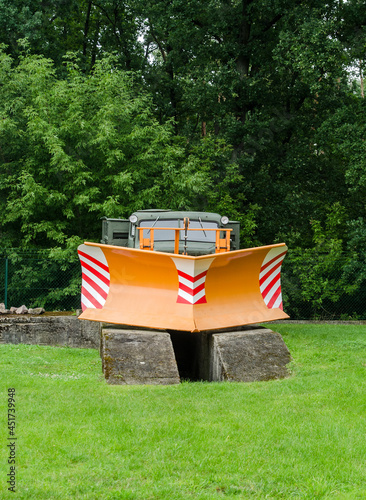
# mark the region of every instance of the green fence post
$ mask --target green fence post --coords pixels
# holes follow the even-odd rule
[[[5,257],[5,285],[4,296],[5,294],[4,301],[5,309],[7,309],[7,302],[8,284],[8,259],[9,258]]]

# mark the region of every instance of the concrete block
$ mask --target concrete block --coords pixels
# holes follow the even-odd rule
[[[109,384],[129,385],[138,384],[168,385],[180,383],[180,379],[171,340],[167,332],[131,329],[103,328],[101,338],[101,355],[104,375]]]
[[[284,378],[289,375],[286,365],[291,361],[291,355],[280,334],[265,328],[255,328],[250,330],[212,334],[209,344],[209,381],[241,381],[245,382],[262,381],[274,379]]]

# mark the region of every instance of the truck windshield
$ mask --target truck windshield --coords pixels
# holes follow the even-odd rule
[[[215,242],[216,236],[216,231],[204,231],[204,229],[213,229],[218,227],[218,224],[215,222],[210,222],[204,221],[200,222],[198,221],[190,220],[189,228],[194,229],[202,229],[199,231],[192,231],[188,230],[188,241],[201,242],[211,242],[209,243]],[[182,238],[185,232],[181,232],[181,240]]]
[[[183,220],[158,220],[155,224],[155,220],[146,220],[140,222],[140,227],[147,228],[154,228],[154,241],[174,241],[175,234],[175,230],[159,230],[158,227],[171,228],[184,228]],[[196,230],[192,231],[188,230],[188,241],[195,242],[204,242],[211,243],[215,242],[216,235],[215,231],[204,231],[204,229],[213,229],[218,227],[218,223],[214,222],[201,221],[190,220],[189,227],[192,229],[201,229],[198,231]],[[149,229],[143,230],[143,238],[150,238],[150,233]],[[183,241],[184,237],[184,231],[180,231],[180,240]]]

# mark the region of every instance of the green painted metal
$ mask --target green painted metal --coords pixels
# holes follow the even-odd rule
[[[232,229],[230,250],[238,250],[240,247],[240,224],[236,221],[229,221],[225,224],[222,223],[222,216],[216,213],[189,211],[177,211],[152,209],[136,211],[132,215],[133,219],[122,219],[102,217],[102,236],[101,243],[106,244],[131,248],[139,248],[139,227],[174,227],[178,226],[183,227],[183,222],[186,217],[190,220],[190,224],[194,227],[204,227],[208,228],[213,226],[224,229]],[[213,241],[208,241],[213,238],[206,238],[207,234],[203,231],[205,238],[201,238],[201,241],[191,241],[189,245],[188,255],[203,255],[215,253],[215,245]],[[173,252],[174,242],[172,237],[172,241],[156,241],[155,250],[169,253]],[[183,253],[183,241],[180,242],[180,253]]]

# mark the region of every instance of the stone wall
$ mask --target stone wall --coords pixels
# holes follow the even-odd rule
[[[90,348],[99,349],[100,343],[100,323],[82,320],[78,320],[76,316],[26,316],[12,316],[0,316],[0,344],[29,344],[59,346],[65,346],[79,348]]]

